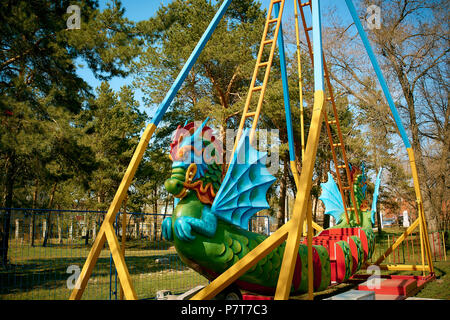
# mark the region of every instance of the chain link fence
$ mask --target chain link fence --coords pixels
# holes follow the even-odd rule
[[[26,209],[18,208],[10,209],[0,208],[1,238],[0,248],[2,259],[0,266],[0,299],[43,300],[65,300],[69,297],[76,279],[84,264],[93,242],[98,233],[106,212],[101,211]],[[137,294],[140,299],[153,299],[159,290],[170,290],[173,294],[181,293],[200,284],[207,284],[209,281],[185,265],[180,259],[172,243],[161,239],[161,222],[170,215],[131,212],[126,214],[126,228],[122,230],[123,213],[118,214],[115,223],[116,233],[120,243],[126,236],[125,259]],[[120,299],[120,286],[112,258],[106,244],[100,255],[86,289],[82,299],[97,300]],[[384,262],[390,264],[421,264],[420,239],[418,232],[414,232],[403,241]],[[433,261],[447,261],[448,231],[431,231],[429,237],[432,257]],[[372,263],[401,236],[401,229],[397,233],[387,228],[381,235],[376,232],[376,245]],[[249,223],[249,230],[267,235],[271,232],[271,220],[269,216],[254,216]],[[8,233],[6,228],[9,219]]]
[[[4,263],[0,264],[0,299],[43,300],[65,300],[69,298],[77,277],[83,266],[92,244],[98,233],[106,212],[102,211],[70,210],[55,210],[16,208],[10,209],[0,208],[1,236],[0,248]],[[208,284],[207,280],[184,264],[180,259],[172,243],[161,239],[161,222],[170,215],[131,212],[126,214],[126,229],[122,230],[123,213],[118,213],[115,223],[116,233],[120,243],[123,235],[126,237],[125,258],[137,295],[141,299],[153,299],[157,291],[167,289],[175,294],[183,292],[200,284]],[[97,300],[120,299],[120,285],[111,255],[106,244],[100,255],[86,289],[82,299]],[[270,220],[268,216],[255,216],[248,225],[250,230],[268,235],[270,228]]]

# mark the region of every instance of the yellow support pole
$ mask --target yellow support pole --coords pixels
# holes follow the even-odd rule
[[[290,161],[290,167],[294,178],[295,186],[296,184],[296,188],[298,191],[300,187],[299,182],[299,175],[296,164],[296,161]]]
[[[137,300],[137,296],[131,281],[131,278],[123,255],[121,251],[120,245],[116,236],[113,228],[106,228],[105,230],[106,236],[108,243],[113,259],[117,272],[120,282],[121,288],[123,288],[124,293],[126,300]]]
[[[281,20],[283,13],[285,2],[285,0],[281,0],[280,3],[278,22],[277,22],[274,33],[273,43],[270,51],[268,63],[265,74],[260,95],[258,101],[257,108],[255,112],[256,113],[252,125],[249,135],[250,142],[253,141],[256,130],[257,125],[261,110],[261,107],[263,103],[266,89],[268,82],[270,71],[275,51],[278,35],[279,37],[279,31],[281,24]],[[264,44],[262,41],[262,45],[260,49],[262,54],[264,48]],[[271,0],[271,9],[273,8],[274,0]],[[238,142],[238,136],[236,139],[236,145]],[[267,34],[268,28],[264,31],[266,31],[266,38]],[[268,15],[268,19],[270,20],[270,15]],[[257,70],[256,72],[255,78],[257,75]],[[268,20],[266,22],[268,25]]]
[[[312,226],[316,231],[320,232],[325,229],[322,228],[324,227],[322,227],[313,221],[312,222]]]
[[[388,257],[388,261],[391,262],[392,259],[391,258],[388,254],[387,256],[385,252],[384,257],[384,258]],[[390,245],[390,237],[388,233],[388,243],[387,241],[388,245],[389,247]],[[381,260],[382,261],[385,259]]]
[[[301,56],[300,45],[299,28],[298,9],[297,4],[297,0],[294,0],[295,23],[296,42],[297,50],[297,59],[298,69],[299,81],[298,86],[299,84],[299,91],[300,113],[301,136],[301,150],[302,160],[304,159],[305,153],[305,146],[304,123],[304,111],[302,85],[302,77]]]
[[[420,255],[422,263],[422,267],[425,267],[424,246],[425,246],[424,241],[425,236],[424,232],[424,228],[423,224],[421,207],[422,199],[418,182],[419,178],[418,177],[415,158],[414,157],[414,152],[412,148],[407,148],[406,151],[408,152],[409,162],[411,169],[412,176],[414,185],[414,190],[416,194],[417,208],[418,216],[417,220],[420,221],[419,227],[420,243]],[[422,275],[426,275],[424,270]]]
[[[312,238],[313,234],[312,223],[312,206],[310,198],[308,202],[307,223],[307,236],[308,258],[308,300],[312,300],[314,299],[314,295],[313,293],[314,289],[313,284],[314,277],[313,270],[313,265],[312,244]]]
[[[308,229],[307,225],[307,221],[306,220],[303,222],[302,233],[302,234],[304,237],[307,236],[307,227]]]
[[[419,227],[419,231],[421,254],[421,265],[386,265],[383,266],[384,270],[394,270],[417,271],[422,271],[424,276],[426,271],[434,273],[434,268],[431,253],[430,243],[428,238],[427,225],[424,213],[416,165],[415,162],[414,153],[412,148],[407,148],[412,174],[416,196],[417,207],[418,213],[418,217],[411,226],[407,228],[403,234],[386,250],[384,254],[379,257],[375,263],[377,265],[382,266],[381,264],[416,228]]]
[[[299,174],[296,165],[295,161],[290,161],[290,164],[291,170],[293,174],[296,187],[297,191],[298,190],[300,189],[299,180]],[[306,229],[307,231],[307,223],[308,222],[304,221],[303,228],[303,236],[306,236],[307,234]]]
[[[254,265],[259,261],[272,252],[279,245],[286,240],[288,227],[293,222],[290,220],[250,252],[223,273],[203,289],[191,298],[191,300],[207,300],[211,299],[235,281]]]
[[[413,232],[416,227],[420,224],[420,219],[418,218],[413,222],[411,226],[407,228],[403,234],[387,249],[383,255],[381,255],[375,263],[375,265],[379,265],[400,245],[403,240],[407,238],[407,236]],[[388,237],[388,244],[389,242],[389,235]]]
[[[304,113],[303,94],[302,77],[301,54],[300,47],[299,24],[298,13],[297,0],[294,0],[295,31],[296,37],[296,48],[297,58],[298,80],[299,93],[300,115],[300,122],[301,144],[301,156],[303,161],[305,155],[305,146]],[[307,227],[305,222],[303,226],[303,234],[305,237]],[[297,188],[298,190],[298,185]]]
[[[121,286],[124,288],[124,294],[126,299],[138,299],[131,282],[124,258],[120,250],[117,238],[114,232],[113,225],[115,218],[124,199],[137,169],[156,127],[152,122],[147,126],[135,151],[124,176],[106,215],[103,223],[89,253],[76,284],[70,296],[70,300],[80,300],[97,261],[101,251],[106,241],[108,241],[118,274]]]
[[[313,221],[310,223],[312,224],[312,228],[318,232],[321,232],[323,229],[323,227],[322,227],[315,222]],[[305,220],[303,227],[303,236],[306,236],[307,234],[307,223]]]
[[[430,267],[426,265],[425,266],[419,265],[407,265],[387,264],[382,264],[380,265],[379,266],[380,270],[400,271],[430,271]]]
[[[285,0],[271,0],[260,45],[253,74],[240,123],[238,128],[232,153],[230,159],[233,159],[233,157],[245,126],[246,119],[250,117],[250,113],[253,118],[251,129],[249,135],[249,140],[252,145],[255,136],[257,123],[259,118],[270,73],[281,23],[285,2]],[[280,7],[278,13],[278,17],[275,18],[276,24],[272,39],[266,40],[269,33],[269,27],[274,19],[271,18],[272,13],[275,3],[279,3]],[[257,88],[260,93],[255,112],[248,112],[250,106],[252,101],[253,94]],[[265,68],[264,77],[261,86],[255,87],[258,75],[258,71],[262,66],[263,64]],[[265,46],[265,45],[272,42],[271,46],[269,56],[267,61],[261,63]]]
[[[314,105],[312,118],[310,128],[302,171],[299,182],[302,187],[297,193],[293,212],[293,216],[290,222],[287,241],[285,249],[275,296],[275,300],[287,300],[289,296],[295,264],[300,242],[301,232],[307,209],[307,205],[309,200],[312,181],[312,177],[317,151],[323,119],[323,114],[324,92],[321,90],[317,90],[314,95]]]
[[[126,234],[127,220],[126,206],[127,204],[128,196],[126,196],[124,200],[123,206],[122,221],[122,232],[121,251],[123,256],[125,257]],[[120,293],[120,300],[123,300],[124,298],[124,292],[122,287],[121,286]]]
[[[426,241],[425,239],[425,247],[426,251],[428,260],[428,264],[430,267],[431,272],[434,273],[434,267],[432,257],[430,244],[428,235],[428,231],[427,224],[423,208],[423,204],[421,203],[420,202],[420,207],[421,209],[424,228],[423,227]]]
[[[287,299],[289,296],[289,290],[291,286],[293,271],[295,264],[295,260],[291,263],[285,261],[289,260],[292,262],[298,251],[299,239],[301,231],[299,227],[305,218],[306,207],[309,196],[312,180],[312,173],[320,134],[321,124],[323,117],[322,109],[324,98],[323,91],[317,91],[315,94],[315,105],[310,133],[308,139],[308,145],[306,161],[299,180],[301,185],[306,187],[297,191],[296,200],[294,207],[293,219],[290,220],[254,249],[219,276],[206,287],[191,298],[191,300],[204,300],[211,299],[235,281],[260,260],[269,254],[275,248],[285,241],[292,233],[294,235],[286,246],[275,298],[280,298],[280,288],[284,289],[281,298]],[[286,274],[286,269],[291,269],[288,274]],[[287,250],[290,243],[289,251]],[[297,247],[295,252],[295,245]]]
[[[94,242],[83,267],[73,290],[70,296],[69,300],[80,300],[89,279],[92,274],[93,269],[106,240],[106,236],[104,231],[106,227],[106,223],[105,221],[100,229],[98,234],[94,241]]]
[[[420,238],[421,254],[421,258],[422,266],[425,266],[424,257],[424,238],[425,238],[423,225],[424,224],[420,223],[420,232],[419,230]],[[421,220],[420,214],[419,212],[419,216],[418,220]],[[425,275],[424,272],[423,275]]]
[[[412,148],[407,148],[407,151],[410,163],[415,192],[417,201],[418,215],[421,221],[420,225],[421,247],[421,253],[422,265],[425,266],[424,257],[424,249],[427,256],[427,261],[431,271],[433,274],[434,270],[431,254],[431,250],[429,242],[428,235],[426,219],[424,213],[420,187],[418,174],[416,165],[415,160],[414,152]]]

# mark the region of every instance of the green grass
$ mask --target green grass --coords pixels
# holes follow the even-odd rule
[[[416,297],[436,299],[441,299],[450,300],[450,261],[441,261],[437,262],[434,262],[434,269],[436,276],[436,280],[430,282],[426,284],[424,288],[416,295]],[[450,250],[447,250],[447,255],[450,255]]]
[[[44,248],[40,246],[32,247],[28,244],[23,244],[12,241],[10,245],[9,254],[10,263],[8,269],[0,268],[0,299],[43,300],[67,300],[71,292],[67,285],[67,279],[74,273],[67,273],[68,266],[75,265],[81,269],[91,248],[83,246],[81,241],[68,244],[59,245],[52,243]],[[149,241],[135,241],[127,244],[125,257],[132,281],[139,299],[153,298],[158,290],[167,289],[175,293],[181,292],[200,284],[206,284],[207,280],[184,265],[179,258],[175,250],[170,243],[163,242],[153,243]],[[82,299],[110,299],[110,254],[106,247],[101,253],[92,275]],[[115,291],[115,272],[113,264],[112,279],[112,291]],[[116,299],[113,294],[112,299]]]
[[[11,241],[9,251],[10,264],[8,269],[0,268],[0,299],[40,299],[53,300],[68,299],[71,292],[67,287],[67,280],[71,274],[67,273],[67,268],[71,265],[82,267],[91,248],[85,246],[82,240],[57,245],[54,239],[45,249],[39,245],[32,247],[27,243]],[[126,247],[126,260],[135,290],[139,299],[153,298],[158,290],[167,289],[175,293],[180,293],[200,284],[208,284],[207,280],[184,265],[170,242],[142,240],[144,241],[128,241]],[[109,251],[106,247],[101,253],[82,299],[98,299],[105,300],[110,298],[110,256]],[[437,279],[429,283],[417,295],[418,297],[442,299],[450,299],[450,261],[434,261],[435,271]],[[395,263],[406,264],[421,264],[419,253],[420,245],[418,237],[415,233],[409,238],[408,247],[405,242],[395,253],[396,257]],[[392,244],[392,236],[398,236],[403,232],[403,228],[391,228],[384,230],[381,236],[377,234],[375,251],[372,263]],[[352,284],[344,283],[315,294],[319,299],[352,288]],[[382,271],[382,274],[406,274],[421,275],[421,272],[403,272]],[[394,264],[393,254],[384,263]],[[113,266],[112,291],[116,290]],[[450,251],[447,249],[447,256],[450,256]]]

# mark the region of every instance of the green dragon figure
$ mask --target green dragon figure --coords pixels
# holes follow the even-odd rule
[[[171,144],[172,175],[165,183],[165,188],[178,199],[172,217],[165,219],[162,224],[162,233],[164,238],[173,242],[182,261],[208,279],[213,280],[265,240],[266,236],[248,231],[248,222],[255,213],[269,207],[266,198],[267,191],[275,180],[266,167],[266,153],[257,151],[250,145],[247,131],[243,134],[226,174],[222,180],[222,143],[215,138],[211,129],[206,124],[207,120],[197,128],[194,123],[178,127]],[[239,288],[262,294],[271,294],[275,292],[285,246],[283,243],[250,269],[235,282]],[[329,286],[331,279],[329,252],[325,246],[313,245],[314,291],[320,291]],[[300,244],[290,293],[300,293],[307,292],[307,245]]]
[[[382,169],[379,170],[376,182],[373,196],[372,207],[368,208],[368,200],[366,199],[367,179],[364,162],[359,170],[357,166],[351,167],[351,174],[353,181],[353,187],[355,196],[357,212],[359,216],[360,225],[357,224],[354,211],[348,211],[349,217],[348,222],[345,218],[343,201],[339,190],[330,173],[328,173],[328,179],[327,183],[322,183],[321,186],[323,191],[319,199],[322,200],[326,207],[325,214],[332,215],[336,223],[336,225],[332,228],[345,228],[360,227],[364,229],[371,229],[375,221],[376,205],[380,186]]]

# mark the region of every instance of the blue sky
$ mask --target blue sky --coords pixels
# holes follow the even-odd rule
[[[166,5],[174,1],[172,0],[121,0],[122,4],[125,9],[125,16],[129,19],[136,22],[139,21],[146,20],[155,15],[157,11],[162,5]],[[95,78],[92,73],[88,68],[85,67],[78,70],[78,74],[95,89],[102,82]],[[112,88],[117,91],[124,85],[130,84],[132,81],[132,77],[124,78],[117,77],[110,80],[109,83]],[[285,11],[283,15],[283,21],[287,22],[292,21],[294,14],[294,0],[287,0],[285,6]],[[321,0],[321,6],[322,14],[331,7],[336,5],[336,1],[332,0]],[[340,5],[337,6],[338,12],[342,14],[343,19],[349,19],[350,15],[347,11],[344,1],[340,1]],[[259,0],[262,4],[263,8],[268,8],[271,0]],[[100,9],[103,9],[107,7],[108,0],[100,0]],[[141,103],[142,94],[138,89],[135,93],[135,98]],[[322,22],[326,25],[326,20]],[[80,60],[79,63],[84,64]]]

